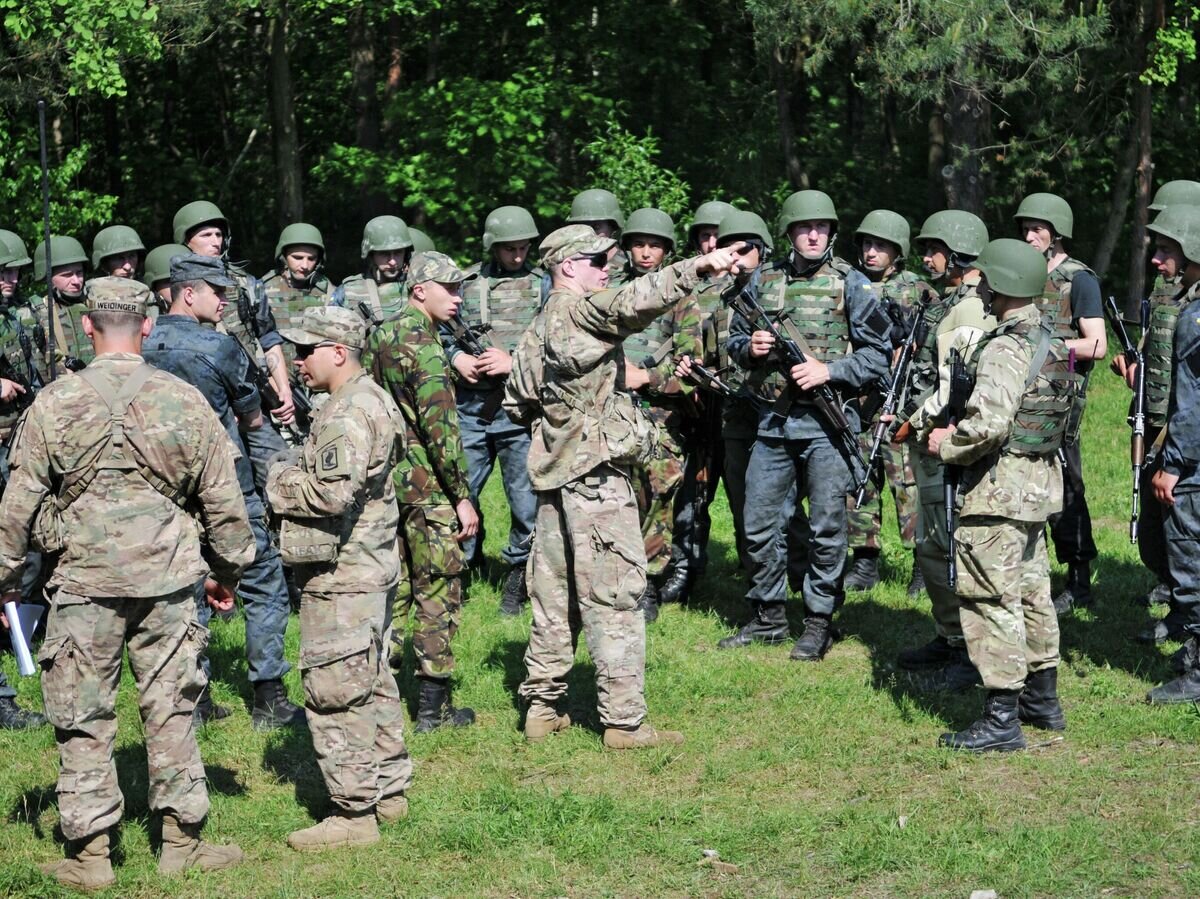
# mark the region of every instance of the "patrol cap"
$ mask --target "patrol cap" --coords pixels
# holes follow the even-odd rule
[[[475,275],[468,275],[459,268],[450,257],[435,251],[424,251],[415,255],[409,265],[407,280],[407,286],[410,290],[415,285],[432,281],[443,284],[454,284],[472,280]]]
[[[539,245],[542,267],[556,266],[569,258],[578,255],[588,255],[606,252],[616,244],[615,239],[600,237],[589,225],[579,224],[570,224],[551,232]]]
[[[172,284],[191,281],[204,281],[214,287],[236,287],[236,282],[227,272],[222,259],[196,254],[172,257],[170,265],[170,280]]]
[[[366,324],[361,315],[349,309],[333,306],[314,306],[305,310],[300,318],[298,327],[280,329],[280,336],[290,343],[303,346],[313,346],[326,342],[340,344],[347,347],[360,349],[364,346],[366,338]]]
[[[115,276],[102,276],[86,282],[84,289],[87,311],[118,312],[145,317],[147,313],[147,307],[152,301],[151,291],[139,281]]]

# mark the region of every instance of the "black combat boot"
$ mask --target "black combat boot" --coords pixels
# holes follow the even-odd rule
[[[47,723],[46,718],[40,714],[22,709],[16,703],[13,697],[3,695],[0,699],[0,730],[7,729],[15,730],[39,727]]]
[[[673,565],[659,590],[659,603],[686,603],[691,582],[688,570],[684,566]]]
[[[522,606],[527,602],[528,598],[526,575],[526,568],[524,564],[518,564],[511,568],[506,579],[499,607],[499,614],[507,616],[520,616]]]
[[[928,685],[930,689],[953,693],[960,693],[981,685],[982,681],[977,669],[970,660],[968,653],[963,649],[956,659],[935,671]]]
[[[267,731],[293,725],[304,726],[306,722],[304,711],[290,702],[281,680],[275,679],[254,683],[255,697],[252,712],[252,723],[255,730]]]
[[[973,752],[1000,751],[1004,752],[1027,748],[1018,718],[1019,690],[989,690],[986,695],[983,716],[964,730],[956,733],[944,733],[939,739],[939,745],[958,750]]]
[[[1057,667],[1029,673],[1018,703],[1018,712],[1020,721],[1040,729],[1059,731],[1066,730],[1065,717],[1057,695]]]
[[[1092,597],[1090,589],[1090,564],[1087,562],[1069,563],[1067,579],[1063,589],[1053,600],[1053,605],[1056,612],[1060,616],[1065,614],[1075,607],[1084,607],[1092,605]]]
[[[932,640],[922,646],[901,650],[897,657],[897,662],[900,667],[909,670],[933,669],[943,667],[959,659],[963,652],[962,648],[952,645],[943,637],[939,635]]]
[[[1200,637],[1193,635],[1188,636],[1180,653],[1178,666],[1182,669],[1182,674],[1177,678],[1147,692],[1147,701],[1153,704],[1169,704],[1200,701]]]
[[[194,720],[197,727],[212,721],[216,721],[228,717],[231,713],[227,707],[216,704],[212,699],[209,688],[206,684],[194,708]]]
[[[835,634],[831,624],[831,616],[821,615],[809,615],[804,620],[804,631],[793,647],[790,653],[790,659],[800,661],[821,661],[833,642]]]
[[[754,643],[775,644],[787,641],[790,637],[785,603],[756,603],[755,617],[738,632],[719,641],[717,645],[718,649],[726,649],[743,647]]]
[[[912,574],[907,589],[907,595],[910,597],[916,597],[926,589],[925,576],[917,558],[917,553],[915,549],[913,551],[913,563]]]
[[[637,602],[636,609],[642,612],[646,623],[651,623],[657,620],[659,613],[659,596],[657,588],[648,577],[645,590]]]
[[[866,591],[877,585],[880,579],[879,570],[879,550],[862,548],[854,550],[850,568],[844,579],[844,591]]]
[[[1164,618],[1151,621],[1147,628],[1143,629],[1136,638],[1139,642],[1156,645],[1160,644],[1168,640],[1177,641],[1183,641],[1187,639],[1187,634],[1183,627],[1184,615],[1173,607]]]
[[[455,727],[467,726],[475,722],[475,712],[469,708],[456,709],[452,704],[449,679],[421,677],[417,721],[415,728],[417,732],[426,733],[444,725]]]
[[[1169,605],[1172,596],[1170,587],[1162,583],[1158,583],[1150,590],[1143,594],[1136,597],[1134,601],[1139,604],[1148,607],[1155,605]]]

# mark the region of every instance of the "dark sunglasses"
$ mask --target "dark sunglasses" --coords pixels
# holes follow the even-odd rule
[[[606,267],[608,262],[608,253],[603,251],[592,254],[581,254],[571,258],[576,259],[587,260],[588,264],[597,269],[602,269]]]
[[[325,346],[332,346],[337,344],[330,341],[326,341],[311,345],[296,345],[295,358],[303,360],[308,358],[317,348]]]

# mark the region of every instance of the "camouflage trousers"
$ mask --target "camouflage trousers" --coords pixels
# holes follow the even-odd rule
[[[867,482],[862,505],[856,507],[853,495],[847,497],[850,550],[867,549],[880,550],[883,507],[883,486],[888,485],[894,499],[902,545],[910,550],[914,547],[919,504],[919,495],[907,444],[898,445],[885,441],[881,446],[879,459]],[[859,443],[864,460],[870,452],[874,429],[859,435]]]
[[[82,839],[114,826],[121,818],[124,804],[118,783],[114,755],[117,726],[115,706],[121,676],[123,650],[127,649],[137,688],[149,770],[149,806],[152,811],[173,813],[184,823],[201,823],[209,809],[205,773],[197,745],[193,720],[193,708],[206,681],[199,663],[208,641],[208,631],[197,620],[192,586],[157,598],[89,598],[58,591],[49,610],[46,637],[38,655],[46,717],[54,726],[61,762],[57,788],[61,827],[67,839]]]
[[[927,592],[930,598],[936,634],[954,645],[962,647],[964,641],[958,594],[949,586],[947,567],[949,543],[945,520],[943,467],[938,459],[921,450],[914,450],[911,456],[920,499],[916,536],[916,561],[924,576]]]
[[[646,586],[644,550],[637,525],[637,508],[628,474],[606,465],[556,491],[539,492],[535,539],[527,568],[533,623],[525,659],[527,675],[518,692],[524,700],[553,706],[567,691],[566,677],[573,666],[578,635],[582,628],[595,670],[599,718],[605,726],[636,727],[644,718],[645,622],[635,605]]]
[[[635,470],[637,503],[647,565],[647,575],[652,578],[662,575],[671,560],[675,517],[674,513],[676,499],[683,484],[686,461],[680,436],[660,427],[657,458]]]
[[[387,661],[393,591],[367,593],[303,593],[300,614],[301,637],[300,658],[308,725],[319,765],[333,804],[349,812],[370,810],[381,799],[405,793],[412,781],[412,764],[403,737],[403,712],[397,685]]]
[[[456,514],[450,505],[420,506],[400,505],[400,530],[403,570],[394,601],[393,640],[402,644],[410,610],[415,609],[412,641],[421,676],[442,679],[449,678],[455,666],[451,642],[459,626],[462,601],[461,573],[464,567],[464,552],[455,537],[458,528]]]
[[[984,688],[992,690],[1021,690],[1028,673],[1056,667],[1059,660],[1059,624],[1051,600],[1049,565],[1043,522],[1025,522],[993,517],[969,516],[962,519],[956,531],[961,626],[971,660],[981,675]]]

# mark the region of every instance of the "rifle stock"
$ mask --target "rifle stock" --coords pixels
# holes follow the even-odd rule
[[[1133,397],[1127,421],[1131,428],[1130,456],[1132,484],[1129,532],[1131,543],[1137,543],[1139,530],[1141,475],[1146,462],[1146,420],[1145,409],[1146,389],[1144,356],[1133,343],[1121,317],[1114,297],[1110,295],[1106,300],[1105,309],[1106,316],[1121,345],[1127,366],[1136,366],[1133,389]],[[1145,336],[1149,327],[1150,304],[1148,299],[1143,298],[1139,305],[1141,334]]]

